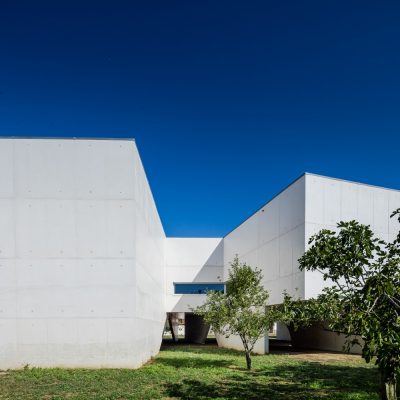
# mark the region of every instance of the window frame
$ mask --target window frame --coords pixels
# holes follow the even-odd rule
[[[185,295],[201,295],[205,297],[206,293],[176,293],[176,285],[221,285],[222,287],[222,292],[221,290],[217,290],[218,292],[225,293],[226,288],[224,282],[173,282],[174,289],[173,294],[178,296]],[[209,289],[212,290],[214,289]]]

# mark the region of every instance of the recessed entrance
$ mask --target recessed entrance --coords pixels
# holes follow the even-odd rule
[[[163,334],[163,341],[179,343],[187,343],[204,344],[207,342],[216,342],[215,336],[209,325],[204,322],[203,318],[192,313],[167,313],[166,323]]]

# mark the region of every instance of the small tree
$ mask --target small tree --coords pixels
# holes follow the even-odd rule
[[[355,221],[338,223],[339,232],[323,230],[312,237],[308,243],[312,245],[299,260],[301,270],[320,271],[324,278],[334,282],[335,286],[325,289],[323,294],[317,299],[302,302],[286,296],[281,309],[281,320],[287,323],[294,322],[299,326],[306,326],[314,319],[328,320],[331,328],[336,331],[346,333],[348,340],[348,346],[355,341],[350,339],[358,334],[363,339],[362,356],[368,363],[374,358],[381,374],[381,398],[387,400],[396,400],[396,376],[400,370],[400,233],[393,242],[387,243],[375,237],[370,228]],[[391,216],[400,215],[400,208]]]
[[[209,291],[207,297],[205,304],[194,310],[195,314],[200,315],[210,324],[215,332],[228,337],[231,335],[238,335],[242,342],[245,351],[247,370],[252,368],[251,353],[257,340],[262,337],[268,334],[269,327],[273,320],[272,314],[267,311],[268,292],[263,288],[262,281],[262,275],[260,270],[254,269],[245,263],[240,262],[237,255],[234,260],[230,265],[229,277],[226,283],[226,293]]]

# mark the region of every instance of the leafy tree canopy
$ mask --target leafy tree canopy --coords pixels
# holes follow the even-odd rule
[[[279,319],[296,327],[309,325],[313,321],[328,320],[332,329],[346,334],[349,340],[357,334],[361,339],[362,355],[367,363],[374,359],[381,373],[382,379],[382,399],[396,400],[396,379],[400,369],[400,232],[395,240],[388,243],[377,238],[369,227],[354,221],[337,223],[338,231],[323,230],[309,239],[310,247],[299,260],[301,270],[318,271],[323,274],[324,279],[331,281],[334,285],[326,289],[318,298],[305,301],[295,300],[286,294],[284,303],[278,307],[281,312]],[[397,216],[400,223],[400,209],[393,213],[392,217]]]
[[[251,370],[251,353],[257,340],[262,337],[268,334],[269,327],[274,321],[274,317],[271,312],[267,312],[268,291],[262,286],[262,276],[261,271],[246,264],[240,262],[238,257],[236,256],[232,263],[229,272],[229,277],[226,283],[226,289],[225,293],[215,292],[211,291],[207,293],[207,298],[205,304],[194,310],[195,313],[204,317],[205,321],[210,324],[215,332],[226,336],[235,335],[239,336],[243,344],[246,356],[247,368]]]

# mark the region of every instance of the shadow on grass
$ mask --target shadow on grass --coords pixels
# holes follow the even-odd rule
[[[185,379],[180,383],[171,383],[167,385],[167,394],[173,398],[186,399],[209,399],[213,398],[226,399],[274,399],[278,397],[270,397],[271,391],[266,385],[255,383],[252,380],[242,379],[238,377],[237,380],[231,380],[221,381],[217,383],[207,383],[192,379]]]
[[[161,358],[157,359],[157,364],[161,364],[167,366],[178,368],[197,368],[201,369],[208,368],[224,368],[228,367],[232,364],[229,360],[217,359],[210,360],[203,357],[195,357],[190,357],[168,358]]]
[[[205,354],[210,354],[216,356],[227,355],[244,357],[244,353],[241,351],[231,349],[227,349],[219,347],[215,344],[196,345],[196,344],[185,345],[177,344],[173,344],[171,345],[164,345],[161,347],[161,351],[176,352],[188,353]],[[257,356],[256,354],[252,356]]]
[[[179,382],[165,384],[165,391],[168,396],[183,399],[207,399],[211,398],[230,399],[263,399],[267,400],[284,399],[292,400],[313,399],[346,400],[369,400],[378,399],[377,390],[378,379],[376,370],[362,367],[348,367],[316,364],[312,363],[300,363],[296,365],[271,366],[257,371],[244,372],[217,378],[213,380],[185,379]]]

